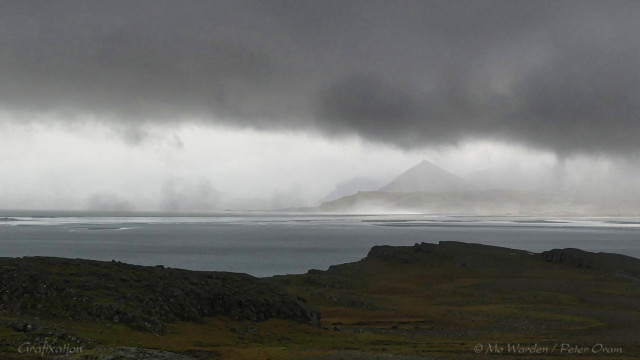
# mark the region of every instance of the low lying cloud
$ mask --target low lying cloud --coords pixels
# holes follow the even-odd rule
[[[86,209],[93,211],[111,211],[126,212],[135,210],[135,205],[131,202],[113,193],[109,192],[98,192],[100,193],[95,193],[88,198],[86,202],[87,204]]]
[[[164,211],[211,211],[218,210],[217,206],[220,200],[220,193],[214,188],[209,180],[203,178],[183,179],[174,179],[176,178],[165,181],[161,195],[160,209]]]

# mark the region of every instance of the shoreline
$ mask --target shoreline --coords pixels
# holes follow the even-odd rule
[[[634,329],[640,330],[640,259],[616,254],[586,252],[578,249],[553,249],[539,253],[486,245],[442,241],[437,244],[422,243],[411,246],[376,246],[360,261],[330,266],[327,270],[310,270],[303,274],[256,278],[245,274],[188,270],[89,260],[44,257],[0,258],[0,331],[4,336],[0,343],[0,354],[13,356],[17,347],[27,341],[34,343],[45,341],[56,346],[82,346],[83,354],[67,355],[74,360],[91,353],[97,359],[107,359],[115,353],[125,359],[134,359],[154,351],[157,359],[223,358],[267,359],[258,355],[266,349],[278,349],[274,358],[365,359],[384,355],[391,359],[405,359],[406,354],[413,354],[415,359],[474,359],[473,344],[497,342],[496,336],[506,342],[547,344],[550,340],[587,345],[594,340],[624,351],[624,355],[640,354],[640,347],[633,339]],[[460,342],[463,348],[452,347],[452,341]],[[204,356],[193,358],[196,350]]]

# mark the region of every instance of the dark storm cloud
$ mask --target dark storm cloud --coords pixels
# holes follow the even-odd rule
[[[131,130],[150,122],[172,123],[191,118],[262,129],[292,129],[319,131],[332,136],[356,134],[368,139],[408,147],[448,143],[473,138],[506,139],[567,154],[578,152],[636,152],[640,144],[640,2],[622,1],[255,1],[2,1],[0,7],[0,106],[11,111],[59,112],[73,119],[90,112]]]

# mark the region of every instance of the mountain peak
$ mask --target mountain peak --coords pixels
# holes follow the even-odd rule
[[[407,170],[381,189],[381,191],[392,192],[437,192],[435,193],[473,190],[473,186],[461,178],[451,173],[424,159],[420,163]]]
[[[434,167],[444,171],[447,171],[443,169],[429,161],[425,159],[422,159],[422,161],[416,165],[415,164],[414,168],[419,167]]]

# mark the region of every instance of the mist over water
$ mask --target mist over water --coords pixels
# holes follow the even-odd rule
[[[325,269],[331,265],[360,260],[374,245],[410,245],[421,242],[456,241],[487,244],[539,252],[555,248],[573,247],[589,251],[618,253],[640,258],[640,218],[574,218],[433,216],[415,215],[340,216],[333,215],[256,213],[250,214],[219,214],[207,216],[190,214],[179,216],[168,214],[143,214],[139,216],[123,213],[114,213],[107,217],[91,213],[55,213],[3,212],[0,224],[0,256],[49,256],[103,260],[113,260],[142,265],[159,265],[196,270],[209,270],[242,272],[257,276],[269,276],[278,274],[303,273],[312,268]]]
[[[583,218],[587,216],[640,216],[640,71],[640,2],[564,1],[315,1],[84,1],[55,2],[4,1],[0,8],[0,209],[39,209],[49,213],[11,212],[0,223],[0,256],[40,255],[88,258],[197,269],[238,271],[261,275],[295,272],[363,258],[373,244],[401,245],[449,240],[487,243],[537,251],[566,246],[639,256],[637,218]],[[137,211],[197,212],[252,211],[310,211],[302,215],[264,213],[184,214],[133,213]],[[311,212],[342,214],[465,214],[469,217],[406,215],[346,216],[315,215]],[[57,210],[88,211],[64,214]]]

